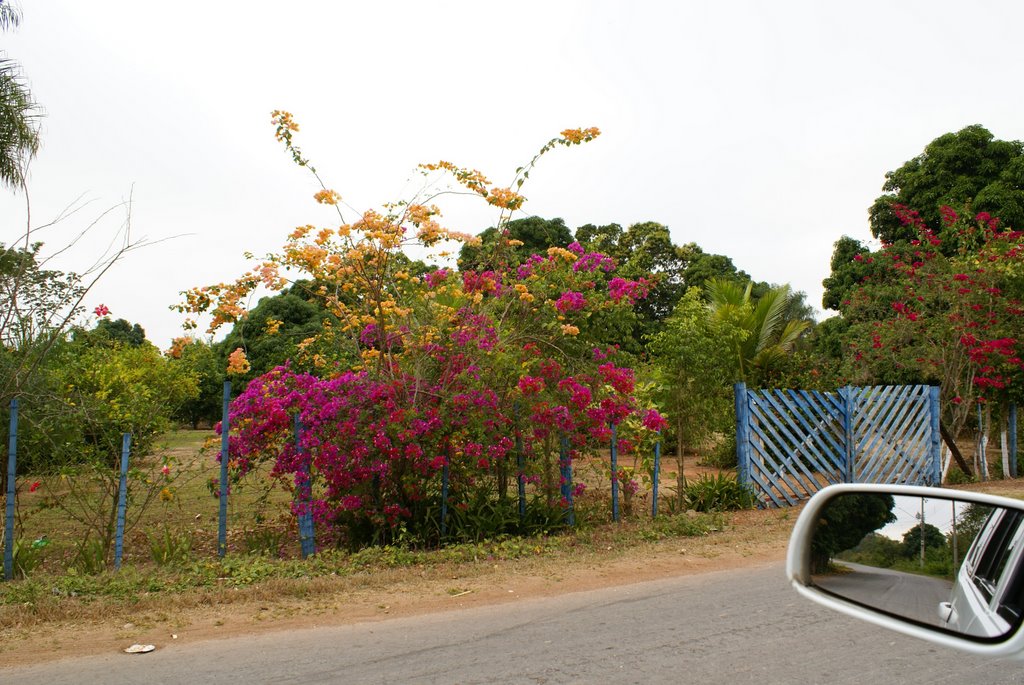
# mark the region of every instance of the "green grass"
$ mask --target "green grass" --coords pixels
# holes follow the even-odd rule
[[[130,564],[147,563],[153,559],[153,542],[165,539],[169,532],[180,547],[187,545],[193,556],[216,556],[219,501],[211,493],[207,480],[219,477],[218,451],[220,442],[212,431],[175,430],[158,440],[154,453],[140,460],[131,462],[131,467],[140,469],[149,476],[132,486],[135,495],[127,510],[129,529],[125,537],[124,561]],[[38,477],[43,485],[35,492],[28,492],[28,486],[22,485],[18,500],[19,539],[30,542],[45,536],[48,541],[40,568],[49,572],[59,572],[71,564],[88,533],[88,528],[74,520],[66,511],[48,504],[48,498],[67,489],[59,476]],[[246,532],[276,528],[286,531],[295,524],[286,510],[289,495],[278,488],[262,499],[264,479],[254,478],[244,486],[235,488],[229,500],[229,545],[241,547]],[[144,510],[139,505],[143,491],[154,487],[158,493],[163,483],[160,467],[168,459],[175,479],[169,489],[173,496],[168,502],[155,496]],[[24,482],[35,481],[34,477],[25,477]],[[80,507],[71,507],[77,513],[83,513]]]
[[[510,560],[534,556],[549,556],[574,551],[605,548],[607,544],[624,545],[640,540],[655,541],[669,538],[702,536],[725,529],[726,523],[721,514],[682,515],[623,525],[607,524],[598,528],[581,530],[575,535],[516,537],[453,545],[433,550],[420,550],[397,546],[370,547],[350,553],[339,550],[324,550],[307,559],[277,558],[259,554],[230,554],[224,558],[192,559],[176,563],[127,565],[122,570],[89,575],[72,568],[60,573],[38,573],[17,582],[0,584],[0,605],[32,603],[52,597],[76,597],[86,601],[99,597],[126,600],[143,593],[178,592],[211,587],[246,587],[273,578],[286,579],[343,576],[382,569],[424,567]]]

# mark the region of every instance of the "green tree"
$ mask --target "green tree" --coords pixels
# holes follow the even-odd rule
[[[84,339],[59,341],[45,363],[33,394],[24,397],[23,431],[19,433],[19,462],[28,472],[54,470],[70,464],[94,463],[112,467],[118,463],[122,433],[132,433],[133,455],[147,455],[158,435],[169,429],[172,414],[181,402],[197,393],[196,379],[188,370],[171,364],[153,345],[95,345]]]
[[[461,270],[482,270],[496,266],[493,262],[497,258],[505,262],[518,264],[533,254],[545,254],[549,247],[565,247],[571,243],[573,238],[572,233],[561,218],[547,220],[537,216],[511,220],[504,227],[508,239],[523,243],[515,247],[513,255],[499,255],[495,253],[499,244],[497,227],[491,227],[480,233],[481,245],[464,244],[460,251],[458,262]]]
[[[664,328],[651,338],[648,345],[649,361],[649,374],[654,383],[653,398],[665,414],[669,424],[670,437],[675,443],[677,465],[678,493],[681,499],[685,490],[684,457],[686,450],[698,448],[717,432],[725,430],[732,417],[732,371],[729,342],[743,337],[745,332],[731,326],[730,322],[711,317],[698,288],[690,288],[665,322]]]
[[[725,278],[733,280],[745,281],[750,280],[750,276],[743,271],[737,269],[730,258],[726,256],[704,252],[696,243],[689,243],[679,247],[684,266],[680,278],[687,288],[692,287],[704,288],[707,282],[715,278]]]
[[[138,324],[133,324],[122,318],[112,320],[108,317],[102,317],[96,324],[95,328],[91,330],[78,329],[73,332],[75,339],[81,339],[90,344],[107,345],[107,346],[122,345],[137,347],[146,343],[146,335],[144,329]]]
[[[260,299],[258,303],[242,320],[235,324],[224,340],[214,346],[225,367],[227,356],[235,349],[243,348],[251,366],[250,371],[243,377],[245,381],[265,373],[280,365],[290,362],[300,367],[312,368],[311,355],[304,354],[303,342],[316,337],[324,331],[324,322],[333,318],[325,305],[317,284],[312,281],[299,281],[283,292]]]
[[[882,270],[882,265],[876,264],[869,247],[854,238],[843,236],[835,243],[830,264],[830,275],[821,282],[824,288],[822,303],[823,308],[837,311],[841,310],[845,301],[849,299],[849,293],[866,279]]]
[[[575,237],[578,242],[589,250],[603,253],[615,258],[618,253],[618,245],[623,233],[621,225],[613,223],[605,225],[586,224],[577,228],[575,232]]]
[[[945,535],[935,526],[926,522],[922,527],[920,523],[910,529],[903,535],[901,549],[901,553],[904,558],[914,558],[920,555],[922,547],[921,541],[923,528],[924,545],[925,549],[942,549],[946,547],[947,541]]]
[[[876,254],[875,262],[880,265],[871,278],[853,288],[841,307],[848,328],[844,331],[846,377],[857,384],[935,384],[942,388],[943,425],[955,436],[971,418],[978,398],[997,403],[1019,399],[1024,389],[1024,327],[1019,297],[1024,279],[1024,243],[1019,232],[1002,230],[993,220],[977,221],[969,214],[958,215],[947,207],[944,233],[957,235],[962,246],[972,243],[976,246],[948,255],[934,248],[943,242],[912,212],[901,212],[905,221],[915,225],[921,237],[916,245],[903,242],[887,246]]]
[[[587,223],[576,230],[576,240],[588,250],[604,253],[615,259],[619,267],[617,272],[624,277],[635,279],[644,278],[653,283],[648,296],[635,306],[639,324],[635,331],[637,346],[660,331],[665,321],[689,287],[703,288],[714,278],[744,281],[751,280],[746,273],[737,269],[729,257],[705,252],[694,242],[679,246],[674,244],[668,227],[656,221],[632,223],[625,231],[619,224],[596,225]],[[789,304],[792,318],[813,319],[813,311],[805,304],[802,292],[790,297]],[[752,287],[752,296],[755,300],[772,288],[768,283],[755,282]]]
[[[860,543],[865,536],[896,520],[894,512],[895,500],[891,495],[870,493],[843,493],[829,501],[819,517],[811,544],[811,573],[823,573],[828,569],[829,561],[836,553],[853,548]]]
[[[633,224],[623,233],[618,242],[615,256],[620,265],[618,273],[627,278],[637,279],[645,277],[653,278],[654,284],[647,297],[637,303],[635,308],[641,321],[640,335],[654,333],[669,315],[686,290],[682,277],[684,264],[682,251],[673,244],[668,227],[657,222],[649,221]]]
[[[877,198],[869,210],[871,231],[876,238],[886,243],[917,239],[917,235],[913,227],[903,223],[893,210],[893,204],[897,203],[917,210],[926,225],[938,234],[942,227],[940,206],[967,207],[973,213],[984,211],[1001,218],[1004,224],[1015,227],[1024,226],[1024,142],[998,140],[982,125],[972,125],[953,133],[944,134],[927,145],[922,154],[908,161],[898,169],[887,173],[882,195]],[[946,245],[943,249],[950,250],[954,245]]]
[[[196,379],[198,391],[196,395],[184,398],[174,411],[173,418],[186,423],[196,430],[203,421],[212,425],[220,419],[222,414],[223,388],[225,377],[225,361],[209,342],[190,338],[183,338],[175,341],[175,345],[168,353],[172,365],[181,366],[186,374]]]
[[[33,392],[31,379],[53,346],[62,339],[62,332],[69,323],[82,312],[81,301],[88,289],[77,275],[43,268],[39,256],[41,242],[26,247],[7,247],[0,243],[0,401],[6,406],[11,399],[27,392]]]
[[[733,356],[734,379],[750,384],[763,384],[770,381],[773,374],[809,326],[808,321],[787,318],[792,296],[787,285],[771,288],[755,301],[752,297],[752,282],[744,284],[722,279],[713,279],[707,283],[708,306],[714,319],[744,332],[742,337],[733,337],[727,343]]]
[[[869,565],[881,568],[889,568],[893,566],[901,555],[901,544],[897,541],[880,534],[873,532],[867,534],[858,545],[848,552],[842,552],[835,555],[840,559]]]
[[[47,358],[34,386],[45,391],[25,396],[19,431],[19,469],[44,478],[46,506],[59,509],[62,515],[82,525],[85,531],[76,542],[77,562],[90,571],[103,569],[111,559],[118,507],[122,434],[131,435],[131,458],[128,479],[127,501],[130,510],[125,529],[130,529],[161,488],[157,466],[144,475],[142,459],[151,453],[158,437],[170,427],[172,413],[183,400],[196,394],[196,378],[168,361],[153,345],[97,345],[82,336],[77,340],[62,339]]]
[[[9,187],[21,187],[26,163],[38,151],[38,120],[40,112],[23,78],[18,64],[0,52],[0,183]],[[21,18],[20,11],[8,0],[0,0],[0,30],[4,31],[18,26]]]

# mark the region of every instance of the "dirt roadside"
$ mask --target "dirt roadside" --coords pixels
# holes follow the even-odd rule
[[[307,584],[307,596],[282,598],[272,582],[242,592],[243,597],[229,596],[233,591],[225,589],[202,605],[175,608],[162,600],[159,609],[147,609],[144,602],[131,610],[64,623],[47,622],[0,631],[0,667],[88,655],[116,653],[134,643],[152,644],[161,649],[191,642],[306,627],[350,624],[536,598],[661,578],[781,562],[798,509],[735,512],[725,529],[702,537],[669,539],[653,542],[603,547],[591,546],[563,554],[506,560],[483,559],[454,567],[414,567],[341,577],[312,578]]]

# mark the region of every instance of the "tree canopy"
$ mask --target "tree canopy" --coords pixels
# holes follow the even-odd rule
[[[507,240],[522,243],[513,247],[513,262],[519,264],[533,254],[544,254],[549,247],[566,247],[573,241],[572,233],[561,218],[546,219],[536,216],[510,220],[504,227]],[[480,245],[464,244],[459,253],[459,265],[461,270],[478,270],[496,267],[493,263],[497,246],[500,245],[498,228],[490,227],[479,234]],[[508,256],[501,256],[508,262]]]
[[[819,519],[811,544],[812,560],[812,572],[819,573],[827,569],[830,558],[838,552],[855,547],[867,535],[896,520],[894,512],[895,500],[891,495],[870,493],[846,493],[832,499],[826,506]]]
[[[913,229],[902,222],[892,207],[897,204],[916,210],[929,228],[938,233],[943,225],[939,206],[946,205],[956,208],[968,208],[972,213],[985,212],[998,217],[1007,225],[1014,227],[1024,226],[1024,142],[998,140],[984,127],[976,124],[938,137],[926,146],[923,152],[885,176],[884,193],[876,199],[869,210],[871,231],[875,238],[887,243],[918,238]]]

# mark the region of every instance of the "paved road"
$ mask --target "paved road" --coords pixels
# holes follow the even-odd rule
[[[227,639],[169,647],[141,657],[116,654],[0,671],[0,682],[13,684],[170,683],[528,683],[533,684],[590,683],[679,683],[722,684],[827,683],[831,685],[870,683],[977,683],[1000,684],[1024,682],[1024,662],[991,662],[892,633],[836,614],[798,597],[784,580],[781,564],[764,568],[705,574],[537,600],[365,624]]]
[[[912,618],[928,625],[943,626],[944,622],[939,619],[938,608],[940,602],[950,602],[954,583],[944,579],[902,572],[897,570],[868,566],[845,561],[839,561],[835,563],[847,566],[853,572],[842,574],[816,576],[813,581],[819,586],[846,598],[902,616]]]

